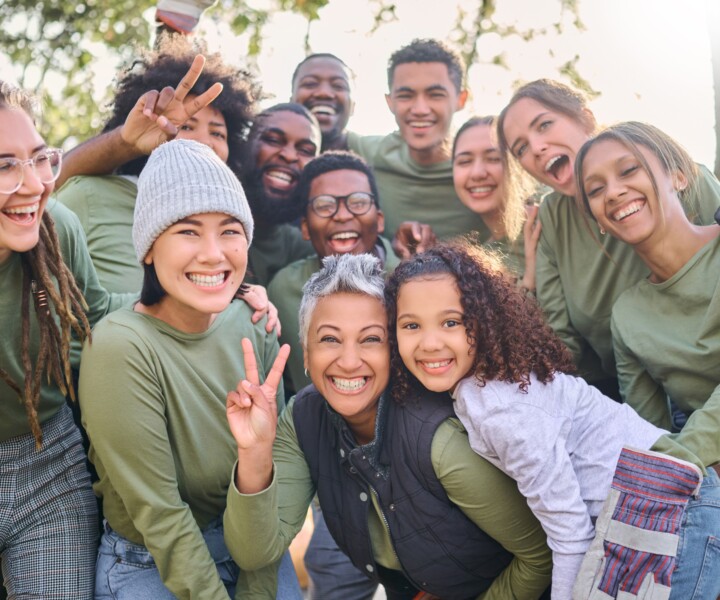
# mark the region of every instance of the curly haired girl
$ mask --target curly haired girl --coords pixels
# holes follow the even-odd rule
[[[421,386],[436,392],[451,392],[457,414],[465,427],[474,450],[516,480],[521,491],[546,532],[553,555],[553,599],[569,599],[585,553],[594,537],[594,522],[609,491],[614,469],[623,445],[647,450],[665,431],[643,420],[629,406],[616,403],[580,378],[572,376],[573,364],[570,353],[544,320],[538,304],[518,291],[495,264],[492,257],[481,249],[442,245],[402,263],[389,278],[386,293],[394,382],[393,397],[403,402],[416,396]]]

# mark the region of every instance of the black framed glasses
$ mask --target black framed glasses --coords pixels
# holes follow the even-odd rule
[[[0,158],[0,193],[11,194],[17,191],[22,186],[25,175],[25,166],[30,165],[39,181],[44,184],[52,183],[59,177],[62,161],[62,150],[54,148],[46,148],[30,159],[22,160],[12,157]]]
[[[367,213],[375,203],[375,199],[372,193],[366,192],[354,192],[350,194],[342,196],[337,196],[326,194],[316,196],[309,201],[310,207],[317,216],[324,218],[331,218],[337,213],[341,202],[344,202],[347,209],[350,213],[356,216],[360,216]]]

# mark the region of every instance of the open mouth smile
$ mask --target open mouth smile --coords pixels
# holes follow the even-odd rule
[[[619,222],[643,209],[646,203],[644,200],[635,200],[617,210],[613,213],[611,215],[612,220]]]
[[[17,224],[26,225],[32,224],[35,222],[40,206],[40,202],[36,202],[28,205],[7,208],[0,211],[4,215],[10,220]]]
[[[349,379],[330,376],[329,378],[334,388],[343,393],[349,394],[356,393],[363,389],[366,385],[369,379],[368,377],[358,377]]]
[[[191,282],[200,287],[207,288],[217,288],[223,285],[229,276],[229,271],[225,271],[212,275],[191,273],[186,274],[186,276]]]

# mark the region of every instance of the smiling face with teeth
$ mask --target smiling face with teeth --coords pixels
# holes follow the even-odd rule
[[[306,213],[301,222],[301,229],[304,239],[310,240],[320,259],[335,254],[350,254],[372,253],[378,241],[378,235],[384,231],[384,216],[375,203],[364,215],[354,215],[347,209],[347,205],[341,201],[337,211],[332,217],[326,218],[318,216],[308,205]],[[341,169],[323,173],[313,179],[309,191],[309,199],[321,195],[346,196],[354,192],[366,192],[372,195],[372,189],[365,173],[350,169]]]
[[[409,62],[396,65],[393,74],[390,93],[386,95],[386,101],[397,122],[400,133],[409,148],[411,158],[421,165],[431,165],[450,159],[450,146],[449,133],[454,113],[463,108],[467,97],[467,90],[458,91],[450,76],[447,67],[443,62]]]
[[[23,182],[20,188],[12,194],[0,194],[0,263],[4,262],[10,257],[12,252],[25,252],[36,246],[39,240],[40,223],[48,198],[54,187],[54,183],[43,184],[29,165],[25,165]],[[47,146],[37,131],[31,118],[22,109],[5,107],[0,109],[0,130],[1,134],[0,157],[10,157],[22,160],[30,159]]]
[[[504,206],[504,169],[499,149],[491,125],[479,124],[464,130],[456,139],[453,160],[453,179],[456,193],[465,206],[474,212],[490,216],[502,214]]]
[[[302,104],[316,116],[322,130],[323,150],[334,147],[333,143],[344,136],[345,129],[354,107],[352,99],[352,76],[348,68],[338,60],[329,56],[319,55],[305,60],[298,68],[293,81],[292,101]]]
[[[332,408],[346,420],[359,443],[368,443],[374,436],[375,420],[379,398],[389,382],[389,349],[387,335],[387,318],[383,304],[379,299],[363,294],[337,293],[320,299],[311,315],[304,354],[305,365],[313,383]]]
[[[533,98],[524,97],[506,109],[503,125],[503,131],[509,150],[527,172],[540,182],[567,196],[574,196],[577,192],[574,174],[574,162],[578,151],[592,133],[595,121],[589,110],[582,113],[586,120],[581,121],[561,112],[549,108]]]
[[[642,245],[654,239],[662,240],[676,218],[686,221],[677,190],[687,186],[687,179],[680,171],[672,175],[667,173],[654,153],[640,144],[637,149],[645,163],[632,151],[618,140],[604,139],[593,144],[584,156],[582,163],[582,182],[584,198],[599,225],[610,234],[633,246]]]
[[[207,330],[216,315],[228,307],[243,280],[246,271],[248,244],[243,227],[237,219],[222,213],[204,213],[190,216],[175,223],[157,237],[145,258],[145,264],[152,264],[161,287],[167,293],[157,303],[149,306],[140,305],[138,310],[162,320],[179,330],[187,332],[201,332]]]
[[[399,353],[406,367],[426,389],[437,392],[452,391],[459,381],[469,375],[473,365],[475,353],[468,340],[463,320],[464,314],[460,299],[460,293],[453,277],[447,274],[413,279],[402,284],[398,291],[396,333]]]

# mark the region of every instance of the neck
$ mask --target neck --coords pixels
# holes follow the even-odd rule
[[[158,303],[151,305],[145,305],[138,301],[134,307],[134,311],[151,316],[166,323],[172,327],[184,333],[202,333],[208,330],[218,313],[201,313],[192,309],[186,309],[168,301],[169,297],[165,296]]]
[[[489,240],[490,241],[497,241],[504,238],[507,234],[502,211],[496,210],[481,215],[482,220],[488,228],[491,234]]]
[[[332,132],[322,137],[321,154],[329,150],[348,150],[347,141],[347,131],[342,131],[340,132]]]
[[[450,151],[451,145],[449,139],[445,139],[442,143],[428,148],[420,149],[420,150],[409,147],[409,155],[418,165],[428,167],[449,160],[450,156]]]
[[[651,271],[650,280],[654,283],[661,283],[671,278],[690,261],[695,254],[708,243],[720,235],[720,227],[714,226],[700,226],[694,225],[685,220],[683,224],[674,226],[664,235],[658,239],[650,239],[646,242],[636,245],[634,249]]]

